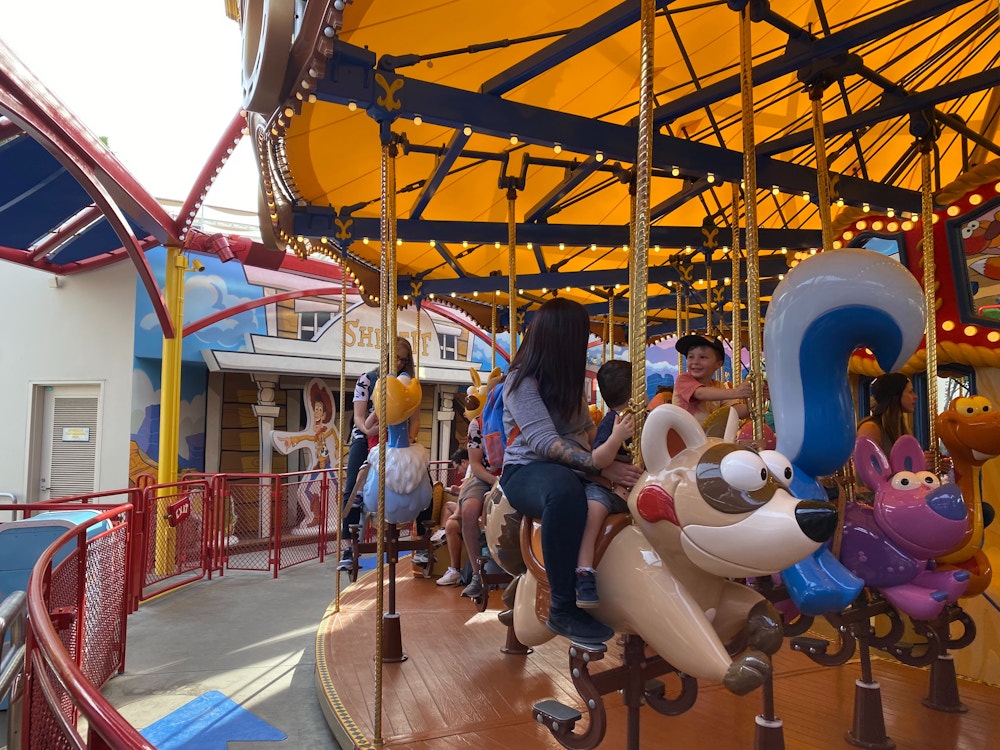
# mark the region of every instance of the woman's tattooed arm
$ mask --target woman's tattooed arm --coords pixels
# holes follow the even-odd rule
[[[558,438],[551,445],[546,456],[552,460],[591,475],[600,475],[600,469],[594,465],[592,453],[581,449],[578,445],[562,438]]]

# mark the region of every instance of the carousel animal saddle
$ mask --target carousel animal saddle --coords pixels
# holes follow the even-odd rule
[[[526,516],[522,518],[520,530],[520,548],[525,566],[537,581],[537,590],[535,604],[535,614],[541,622],[546,622],[549,610],[550,588],[544,565],[541,540],[541,522],[536,519]],[[623,530],[633,523],[630,513],[617,513],[608,516],[595,544],[594,567],[598,566],[612,539]]]

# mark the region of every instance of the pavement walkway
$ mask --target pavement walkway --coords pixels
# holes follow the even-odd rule
[[[109,681],[102,692],[123,717],[141,731],[160,721],[161,732],[174,719],[184,726],[183,712],[173,714],[192,701],[228,698],[253,716],[214,732],[229,750],[340,750],[320,709],[314,685],[316,632],[324,613],[334,598],[335,556],[322,563],[306,563],[281,571],[277,580],[262,572],[227,571],[222,577],[199,581],[143,604],[128,620],[125,672]],[[277,730],[253,734],[254,716]],[[178,739],[159,747],[195,747]],[[271,741],[234,741],[245,737],[272,737]],[[272,740],[283,732],[288,739]],[[344,574],[342,588],[350,584]]]

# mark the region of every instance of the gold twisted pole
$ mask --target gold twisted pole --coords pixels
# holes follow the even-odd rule
[[[683,335],[682,322],[682,318],[683,308],[681,283],[679,280],[674,283],[676,305],[675,312],[675,334],[678,339]]]
[[[819,84],[814,84],[809,90],[812,107],[812,124],[816,162],[818,195],[817,196],[817,206],[821,223],[822,250],[826,251],[833,249],[833,240],[830,191],[830,178],[825,147],[825,136],[822,112],[822,99],[823,87]]]
[[[751,409],[754,441],[759,445],[763,438],[763,391],[760,373],[762,363],[760,323],[759,249],[757,225],[757,191],[753,99],[751,30],[750,7],[749,2],[740,10],[740,70],[744,163],[744,181],[746,228],[748,319],[748,326],[753,394]]]
[[[339,421],[341,448],[339,452],[338,471],[341,491],[346,487],[346,472],[345,457],[343,449],[347,427],[345,411],[346,401],[346,356],[347,320],[347,280],[349,276],[346,258],[347,254],[346,247],[343,252],[341,263],[341,338],[340,384],[339,405]],[[336,533],[336,547],[338,558],[341,553],[342,537],[342,523],[345,505],[341,497],[337,497],[336,503],[338,510],[336,517],[337,526]],[[339,572],[336,576],[335,591],[335,611],[339,612],[341,588]],[[346,444],[350,445],[350,440],[346,438]]]
[[[635,199],[636,203],[633,241],[630,255],[631,273],[631,284],[629,292],[629,349],[632,366],[632,405],[635,416],[635,436],[641,435],[646,413],[646,355],[648,260],[650,221],[650,182],[652,163],[654,48],[656,6],[654,0],[641,0],[640,88]],[[632,457],[634,465],[643,466],[639,439],[632,440],[633,450]]]
[[[709,246],[709,242],[706,240],[704,249],[705,263],[706,285],[706,334],[710,336],[713,334],[713,318],[712,271],[711,267],[713,252],[713,248]],[[721,327],[721,315],[720,317],[720,329]]]
[[[626,337],[627,354],[629,361],[633,363],[633,385],[634,383],[634,367],[633,346],[634,339],[631,333],[632,325],[631,311],[634,303],[634,293],[637,287],[636,266],[634,256],[636,245],[636,234],[638,230],[637,213],[638,204],[636,195],[637,187],[636,171],[638,167],[638,159],[636,165],[632,171],[629,183],[629,206],[630,214],[627,265],[628,273],[627,286],[629,298],[628,309],[628,319]],[[634,386],[633,388],[633,398],[630,398],[630,405],[634,400]]]
[[[934,249],[933,200],[931,181],[931,151],[934,140],[930,137],[918,139],[917,146],[920,154],[921,176],[921,199],[923,282],[926,312],[925,344],[926,352],[926,373],[928,400],[928,442],[932,457],[934,474],[940,472],[940,457],[936,432],[936,416],[938,403],[936,317],[936,267]]]
[[[731,187],[733,217],[732,222],[732,234],[731,257],[732,268],[731,275],[732,327],[732,337],[733,351],[735,359],[732,370],[732,380],[734,388],[742,382],[742,370],[741,355],[742,351],[741,334],[740,297],[740,270],[739,215],[740,193],[738,183],[732,182]]]
[[[606,315],[604,326],[604,333],[602,347],[602,361],[607,363],[609,350],[608,343],[611,332],[611,320],[610,315]]]
[[[604,362],[610,358],[614,358],[614,312],[615,296],[614,287],[609,288],[607,325],[606,350],[604,354]]]
[[[419,379],[420,365],[421,335],[421,312],[419,300],[415,300],[416,323],[414,349],[415,353],[415,376]]]
[[[390,372],[390,358],[395,356],[395,322],[394,307],[396,276],[395,171],[396,143],[390,138],[382,146],[381,259],[382,273],[380,279],[380,321],[382,341],[380,348],[379,407],[378,411],[379,437],[376,551],[376,565],[378,585],[376,589],[376,628],[374,744],[379,747],[384,744],[382,737],[382,690],[385,551],[385,474],[388,431],[386,421],[387,399],[387,376]]]
[[[516,188],[511,182],[508,186],[507,194],[508,202],[508,222],[509,306],[510,356],[513,360],[517,350],[518,325],[517,316],[517,289],[516,266]]]
[[[496,292],[494,292],[492,296],[491,309],[491,371],[496,368],[496,359],[497,351],[496,347],[497,327],[497,313]]]

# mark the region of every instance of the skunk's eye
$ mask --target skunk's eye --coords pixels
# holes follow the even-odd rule
[[[727,454],[720,463],[720,472],[723,479],[736,489],[752,492],[761,488],[766,484],[768,477],[768,468],[759,454],[747,450],[738,450]]]
[[[778,481],[787,486],[789,486],[794,474],[792,466],[789,461],[783,454],[773,450],[765,450],[760,452],[760,456],[770,471]]]

